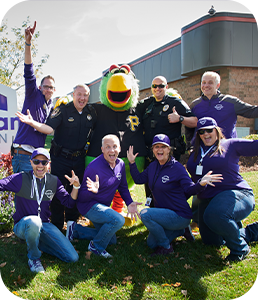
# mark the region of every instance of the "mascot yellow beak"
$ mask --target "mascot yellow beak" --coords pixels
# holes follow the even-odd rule
[[[111,76],[107,84],[107,89],[106,96],[110,104],[114,107],[120,108],[126,105],[127,101],[128,102],[131,95],[131,90],[132,86],[131,81],[128,75],[123,73],[115,73],[115,74]]]

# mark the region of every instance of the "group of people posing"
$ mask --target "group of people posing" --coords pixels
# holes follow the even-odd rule
[[[258,107],[247,104],[235,97],[219,93],[220,77],[216,72],[204,72],[201,81],[202,95],[189,106],[181,98],[167,95],[168,84],[164,76],[158,76],[153,79],[151,88],[153,96],[139,102],[139,111],[143,112],[144,138],[148,154],[144,171],[140,172],[135,162],[138,154],[134,150],[136,145],[132,144],[127,150],[131,176],[136,184],[146,184],[146,196],[151,196],[151,206],[138,211],[141,204],[132,200],[127,184],[125,164],[119,156],[121,149],[121,141],[113,132],[102,137],[101,154],[85,167],[85,145],[89,144],[94,126],[98,119],[97,113],[93,106],[88,104],[90,89],[85,85],[78,85],[74,88],[73,101],[52,110],[52,97],[55,90],[55,82],[52,76],[45,76],[37,88],[30,51],[32,37],[36,27],[36,23],[25,30],[25,99],[22,112],[17,114],[21,121],[12,148],[14,174],[0,180],[0,191],[12,191],[16,193],[15,199],[14,232],[19,238],[26,240],[30,270],[34,272],[45,272],[40,260],[41,253],[45,252],[56,256],[65,262],[76,262],[79,256],[70,242],[73,238],[90,240],[88,250],[99,256],[108,258],[113,256],[106,250],[108,245],[116,243],[116,233],[124,224],[125,220],[122,215],[110,207],[116,191],[120,193],[132,218],[140,218],[148,230],[147,245],[154,250],[151,255],[165,255],[173,252],[172,242],[176,237],[184,235],[189,240],[193,239],[189,225],[193,216],[192,210],[187,201],[191,195],[198,195],[198,224],[203,243],[216,246],[225,245],[231,250],[226,259],[230,261],[239,261],[244,259],[250,251],[249,243],[258,240],[258,222],[243,227],[241,221],[254,210],[255,201],[252,189],[239,173],[239,156],[254,156],[258,154],[258,141],[245,140],[236,138],[236,126],[237,115],[251,118],[258,117]],[[180,141],[182,124],[194,131],[191,142],[192,148],[187,165],[188,174],[184,166],[180,162]],[[76,223],[80,214],[93,222],[94,227],[84,227]],[[54,133],[50,154],[44,147],[46,134]],[[66,237],[62,232],[64,220],[64,206],[67,225]],[[47,172],[50,168],[51,159],[51,174]]]

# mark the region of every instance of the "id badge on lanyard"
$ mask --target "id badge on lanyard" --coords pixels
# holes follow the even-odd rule
[[[202,175],[203,170],[203,166],[201,165],[197,165],[196,168],[196,175]]]
[[[200,164],[196,166],[196,175],[203,175],[203,168],[202,163],[203,159],[214,146],[213,145],[204,153],[202,146],[201,148],[200,146],[201,152],[201,158],[199,163]]]

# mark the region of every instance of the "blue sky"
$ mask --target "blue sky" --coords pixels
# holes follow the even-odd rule
[[[56,79],[56,91],[55,96],[61,96],[69,93],[77,83],[89,83],[100,77],[103,71],[115,63],[128,63],[179,37],[181,33],[181,28],[201,17],[206,15],[212,4],[218,12],[223,11],[250,13],[251,9],[238,2],[230,1],[136,1],[22,1],[8,0],[8,7],[3,10],[1,5],[1,20],[8,20],[8,28],[21,26],[22,22],[29,16],[32,24],[36,20],[40,36],[38,43],[39,56],[48,53],[50,57],[43,70],[43,75],[50,74]],[[246,0],[245,5],[250,1]]]

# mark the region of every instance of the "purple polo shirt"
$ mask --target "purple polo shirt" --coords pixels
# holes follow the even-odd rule
[[[233,190],[246,189],[251,190],[251,188],[248,184],[242,177],[239,173],[239,166],[238,164],[240,156],[254,156],[258,155],[258,140],[254,141],[243,139],[232,139],[225,139],[221,140],[221,144],[224,149],[221,155],[218,153],[212,156],[207,155],[203,158],[202,167],[203,165],[203,170],[202,174],[205,175],[208,171],[212,170],[214,174],[221,174],[224,179],[221,183],[214,183],[215,187],[210,186],[208,185],[206,189],[198,194],[199,199],[210,198],[215,196],[219,193],[226,190]],[[199,163],[201,158],[201,152],[200,149],[196,161],[194,161],[194,153],[191,154],[187,163],[187,168],[192,177],[193,181],[195,182],[201,178],[201,175],[196,175],[196,167]],[[203,149],[204,153],[211,147],[206,147],[202,144]]]
[[[154,160],[142,173],[139,173],[136,164],[130,164],[130,171],[133,178],[136,184],[141,184],[148,183],[151,190],[155,199],[153,199],[155,207],[160,208],[166,208],[172,210],[178,214],[178,215],[188,219],[192,218],[192,212],[187,200],[190,196],[196,194],[205,188],[200,185],[199,183],[195,184],[193,182],[190,178],[182,164],[181,164],[172,157],[170,161],[163,165],[160,165],[158,161]]]
[[[128,207],[133,201],[130,194],[126,180],[125,165],[122,159],[117,158],[116,165],[113,170],[102,154],[92,161],[87,167],[84,173],[84,177],[79,192],[77,200],[77,207],[79,211],[82,215],[86,214],[94,204],[99,203],[108,206],[110,206],[114,196],[117,189]],[[96,194],[88,190],[86,182],[88,176],[92,181],[96,181],[96,173],[99,177],[99,190]]]
[[[25,98],[22,110],[22,114],[27,114],[27,109],[29,109],[33,119],[41,123],[45,123],[47,116],[47,112],[50,112],[53,106],[51,98],[47,103],[44,96],[38,88],[36,82],[36,77],[33,71],[33,64],[25,64],[24,67],[25,89]],[[15,138],[13,143],[20,144],[25,144],[30,145],[36,148],[39,147],[44,147],[46,135],[37,131],[37,130],[30,126],[24,123],[19,122],[19,127]]]

